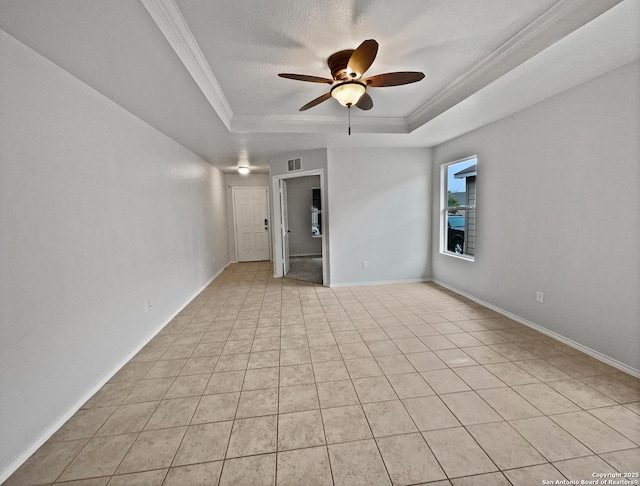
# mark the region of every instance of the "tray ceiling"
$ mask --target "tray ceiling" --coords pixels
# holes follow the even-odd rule
[[[247,151],[252,167],[265,171],[269,158],[278,153],[317,148],[361,145],[428,146],[456,136],[480,123],[488,123],[569,87],[567,79],[550,78],[522,93],[513,87],[545,74],[553,65],[581,66],[565,74],[574,85],[638,57],[638,36],[632,18],[637,18],[640,0],[525,0],[445,1],[281,0],[270,2],[247,0],[204,2],[200,0],[116,0],[89,3],[83,0],[0,0],[0,28],[224,171],[234,168],[239,151]],[[335,51],[354,48],[366,38],[375,38],[381,46],[368,75],[401,70],[423,71],[427,78],[412,85],[368,90],[375,105],[369,112],[353,109],[354,137],[345,137],[346,109],[332,99],[301,114],[297,108],[327,91],[328,85],[298,82],[277,77],[278,72],[292,72],[328,77],[327,57]],[[503,106],[495,106],[495,99],[505,100]],[[598,39],[598,45],[579,46]]]

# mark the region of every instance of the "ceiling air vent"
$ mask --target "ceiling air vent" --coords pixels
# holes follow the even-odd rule
[[[296,171],[301,169],[301,159],[299,158],[294,158],[296,159],[292,159],[288,160],[288,171]]]

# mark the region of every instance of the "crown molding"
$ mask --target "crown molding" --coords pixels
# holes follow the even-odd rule
[[[524,62],[592,20],[622,1],[623,0],[560,0],[503,43],[496,49],[434,96],[407,118],[408,128],[412,131],[428,122],[494,81]]]
[[[174,0],[140,0],[154,21],[207,99],[226,127],[230,130],[233,111],[188,25]]]
[[[346,131],[348,124],[346,112],[343,116],[283,115],[235,115],[231,122],[231,131],[238,133],[338,133]],[[351,129],[356,133],[409,133],[405,118],[367,117],[351,117]]]

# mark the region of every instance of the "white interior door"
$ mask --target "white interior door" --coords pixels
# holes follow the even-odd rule
[[[288,217],[287,194],[287,187],[286,180],[280,180],[280,196],[281,218],[282,224],[281,228],[282,234],[282,247],[283,269],[283,274],[285,277],[288,273],[290,268],[289,255],[289,224]]]
[[[234,203],[237,253],[238,261],[264,261],[270,259],[268,222],[268,208],[267,187],[252,187],[242,188],[237,186],[234,190]]]

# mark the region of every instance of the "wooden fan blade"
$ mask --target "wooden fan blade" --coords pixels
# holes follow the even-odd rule
[[[315,76],[287,73],[279,73],[278,76],[284,78],[302,81],[320,83],[333,84],[334,81],[330,79]]]
[[[357,107],[363,110],[369,110],[373,107],[373,103],[372,99],[368,93],[364,93],[356,104]]]
[[[347,70],[353,78],[359,78],[367,71],[372,64],[376,56],[378,48],[378,43],[372,38],[361,43],[351,56],[347,65]]]
[[[369,87],[383,87],[404,85],[416,82],[421,80],[426,76],[421,72],[393,72],[372,76],[362,81]]]
[[[331,93],[329,92],[311,101],[299,109],[299,111],[304,111],[321,103],[331,98]]]

